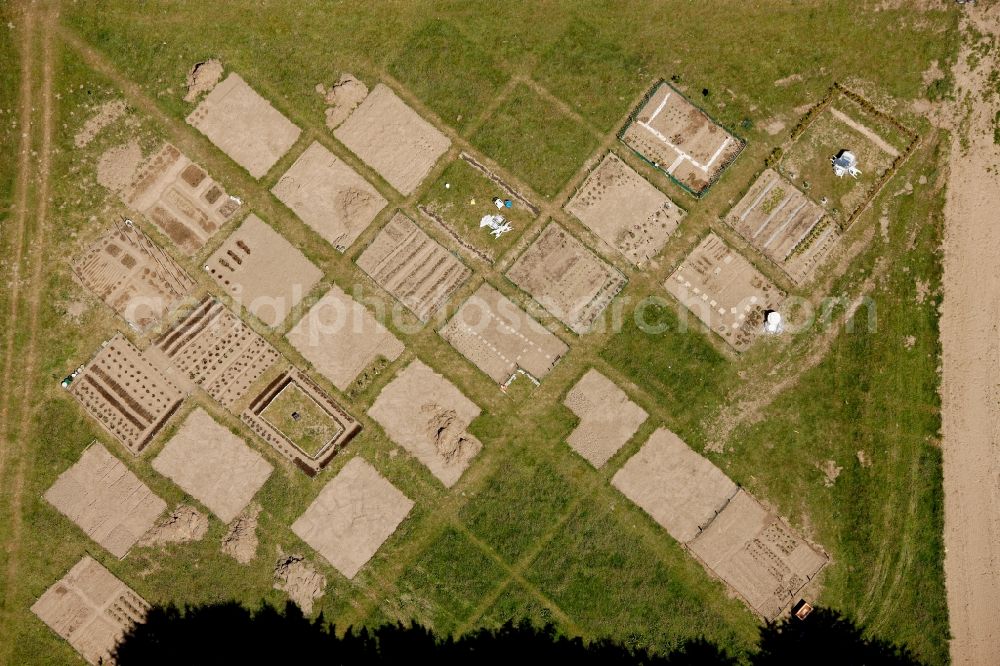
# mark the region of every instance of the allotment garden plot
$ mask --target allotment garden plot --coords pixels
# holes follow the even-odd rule
[[[697,196],[702,196],[739,154],[746,143],[723,128],[671,86],[664,82],[656,87],[620,135],[623,142],[647,161],[663,171],[688,191]]]
[[[625,393],[609,379],[598,371],[591,368],[568,393],[563,402],[579,419],[579,424],[567,438],[567,444],[596,468],[600,468],[632,437],[647,418],[647,412],[631,401]]]
[[[609,153],[591,173],[566,206],[566,210],[571,213],[610,247],[615,249],[637,266],[641,266],[658,254],[685,216],[685,211],[677,206],[665,195],[613,153]]]

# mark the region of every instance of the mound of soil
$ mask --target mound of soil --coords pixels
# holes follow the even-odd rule
[[[286,592],[291,600],[295,602],[307,616],[312,613],[314,600],[322,596],[327,584],[325,577],[318,572],[300,555],[282,555],[277,561],[274,571],[274,588]]]
[[[144,535],[137,545],[141,547],[148,546],[159,546],[170,543],[184,543],[201,540],[205,535],[208,529],[208,518],[192,506],[186,505],[178,505],[175,510],[159,522]]]
[[[368,94],[368,89],[366,85],[351,74],[345,72],[337,82],[328,91],[322,88],[322,84],[316,88],[325,95],[325,101],[328,106],[326,110],[326,123],[329,128],[333,129],[340,125],[365,98]]]
[[[183,101],[194,102],[201,95],[210,91],[221,79],[223,72],[223,65],[218,59],[211,59],[207,61],[196,63],[188,73],[186,81],[186,93]]]
[[[232,557],[242,564],[247,564],[255,558],[258,545],[257,527],[261,506],[253,502],[243,510],[230,525],[229,529],[223,539],[221,548],[222,552]]]

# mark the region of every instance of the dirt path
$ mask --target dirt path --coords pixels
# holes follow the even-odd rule
[[[885,152],[895,158],[901,155],[898,150],[869,128],[851,118],[831,105],[829,109],[832,115],[842,122],[863,135],[874,143]]]
[[[964,52],[955,73],[960,100],[969,92],[972,111],[969,124],[954,133],[945,215],[944,264],[944,296],[941,321],[943,356],[942,402],[945,509],[945,572],[952,639],[951,653],[954,664],[994,664],[1000,651],[1000,484],[1000,307],[1000,227],[996,211],[1000,209],[1000,189],[994,168],[1000,161],[1000,148],[993,141],[994,100],[983,101],[981,92],[989,89],[986,78],[999,59],[995,47],[974,72],[968,71]],[[967,17],[980,31],[1000,37],[1000,6],[984,3],[969,7]],[[961,118],[966,109],[960,101],[954,117]],[[963,150],[963,134],[967,134],[967,150]]]

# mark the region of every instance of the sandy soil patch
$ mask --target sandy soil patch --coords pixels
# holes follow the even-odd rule
[[[346,391],[359,375],[380,357],[394,362],[404,351],[404,345],[376,319],[367,308],[353,299],[337,286],[333,286],[286,335],[290,343],[324,376],[342,391]]]
[[[347,578],[353,578],[369,560],[409,513],[414,503],[379,474],[377,470],[363,459],[355,457],[322,489],[316,499],[292,525],[292,531],[318,552]]]
[[[648,514],[679,542],[688,543],[700,533],[729,502],[739,488],[711,462],[691,449],[671,431],[662,428],[657,430],[643,446],[613,477],[612,484]]]
[[[803,76],[799,73],[795,73],[790,75],[774,81],[774,85],[777,87],[786,87],[796,82],[803,80]]]
[[[146,216],[188,256],[197,252],[228,220],[232,219],[242,205],[238,199],[230,196],[201,168],[170,144],[165,144],[161,150],[150,158],[137,172],[130,184],[122,194],[123,201],[132,209]]]
[[[322,272],[288,241],[254,214],[250,214],[241,225],[206,262],[205,268],[219,284],[239,303],[268,326],[275,327],[283,321],[291,310],[321,280]]]
[[[299,137],[301,130],[248,85],[238,74],[231,73],[223,82],[215,86],[212,90],[187,118],[187,122],[202,132],[205,136],[237,163],[245,168],[255,178],[260,179],[287,152]]]
[[[164,370],[166,375],[200,387],[219,403],[228,408],[244,397],[256,381],[280,358],[280,354],[267,342],[214,297],[207,296],[185,316],[179,319],[155,340],[153,345],[144,352],[145,356]]]
[[[70,645],[90,664],[112,664],[111,655],[122,636],[136,624],[144,621],[149,608],[148,603],[89,555],[85,555],[65,576],[46,590],[31,607],[32,612]]]
[[[323,596],[327,583],[325,577],[320,573],[300,555],[289,555],[279,557],[274,570],[274,588],[285,592],[293,602],[297,604],[305,615],[311,615],[315,600]]]
[[[552,221],[511,266],[506,275],[513,283],[528,293],[547,310],[579,335],[587,333],[604,310],[627,283],[625,276],[615,268],[599,258],[579,241],[556,223]]]
[[[599,371],[590,369],[568,393],[563,402],[581,421],[567,439],[569,445],[596,468],[600,468],[632,437],[648,416],[643,409],[631,401],[625,393]]]
[[[482,448],[482,443],[468,432],[469,425],[482,411],[448,380],[418,360],[413,362],[384,388],[368,412],[369,416],[381,425],[391,439],[419,460],[447,487],[453,486]]]
[[[730,249],[721,238],[710,232],[664,283],[665,288],[696,316],[739,352],[747,349],[762,330],[765,310],[778,308],[785,296],[744,258]]]
[[[769,621],[774,619],[791,603],[795,601],[798,591],[814,577],[828,561],[827,557],[810,546],[779,518],[765,509],[758,501],[741,489],[720,513],[689,546],[704,564],[738,592],[748,605]]]
[[[988,79],[999,65],[995,47],[974,72],[969,70],[970,44],[965,44],[954,69],[958,102],[953,110],[953,118],[962,118],[966,98],[972,106],[963,149],[963,128],[953,131],[945,211],[943,303],[940,322],[943,351],[943,374],[941,387],[944,479],[945,553],[944,563],[951,632],[951,656],[953,664],[983,664],[995,661],[1000,638],[1000,579],[995,571],[1000,556],[1000,486],[996,483],[1000,472],[1000,285],[995,267],[1000,263],[1000,228],[997,224],[1000,190],[996,186],[996,164],[1000,163],[1000,148],[994,142],[995,97],[983,98],[983,91],[991,88]],[[990,2],[966,7],[964,23],[983,33],[1000,38],[1000,6]]]
[[[388,202],[375,188],[318,142],[313,142],[295,162],[272,189],[272,193],[310,227],[342,253],[368,226]]]
[[[120,333],[106,343],[88,363],[68,389],[90,415],[134,454],[141,452],[162,428],[180,406],[184,397],[181,391],[152,364]]]
[[[574,215],[609,246],[614,248],[635,265],[641,266],[658,253],[686,215],[685,211],[675,205],[660,191],[613,153],[609,153],[591,173],[581,187],[566,205],[566,210]]]
[[[215,58],[195,64],[187,74],[185,86],[186,93],[183,99],[187,102],[194,102],[203,94],[212,90],[222,78],[223,64]]]
[[[451,142],[446,136],[407,105],[388,87],[379,83],[334,133],[337,139],[369,165],[397,190],[405,195],[411,194],[427,175],[438,159],[449,149]]]
[[[219,424],[201,408],[196,408],[187,418],[176,433],[152,462],[153,468],[176,483],[184,491],[199,501],[225,523],[232,521],[250,502],[269,477],[273,468],[264,458],[228,429]]]
[[[326,124],[328,128],[334,129],[346,120],[358,105],[365,99],[369,91],[366,85],[349,73],[343,73],[337,82],[327,90],[321,83],[317,87],[317,91],[324,96],[324,100],[328,106],[325,112]]]
[[[384,289],[395,297],[422,321],[426,322],[471,275],[471,271],[458,258],[432,239],[410,219],[401,212],[397,212],[356,260],[357,265]]]
[[[222,541],[221,551],[241,564],[247,564],[255,558],[258,546],[257,527],[262,507],[254,501],[244,509],[230,525],[228,530]]]
[[[86,535],[120,559],[124,557],[135,543],[150,529],[166,508],[166,503],[152,492],[140,479],[98,442],[93,442],[83,453],[76,463],[60,475],[56,481],[44,494],[45,499],[84,531]]]
[[[748,190],[741,200],[731,209],[725,219],[745,240],[780,266],[796,284],[802,284],[812,277],[816,268],[827,259],[841,237],[839,227],[828,218],[824,209],[812,201],[790,182],[771,169],[766,169]]]
[[[641,156],[672,177],[683,186],[696,195],[704,193],[741,151],[745,143],[728,132],[666,82],[659,85],[636,114],[621,136],[622,141]]]
[[[258,435],[308,475],[313,476],[326,466],[361,429],[361,425],[345,409],[301,371],[292,368],[274,380],[255,398],[241,415],[241,419]],[[310,432],[301,427],[310,423],[331,436],[315,446]],[[292,392],[298,402],[287,400],[286,390]],[[282,405],[271,405],[280,400]]]
[[[83,126],[76,134],[74,138],[74,145],[78,148],[82,148],[88,145],[101,131],[115,122],[123,116],[128,109],[125,100],[119,99],[106,102],[98,107],[95,111],[85,122]]]
[[[133,140],[127,143],[110,148],[103,153],[99,159],[96,168],[96,179],[99,184],[113,192],[119,193],[126,189],[133,180],[143,161],[143,156],[141,148],[137,140]]]
[[[520,368],[537,379],[543,378],[569,349],[563,342],[489,284],[484,283],[459,309],[448,324],[440,330],[440,335],[481,370],[499,384],[504,385]]]
[[[137,547],[157,547],[173,543],[186,543],[201,540],[207,532],[209,525],[208,517],[191,506],[182,504],[177,506],[173,511],[162,519],[137,542]]]
[[[175,261],[134,225],[116,223],[109,231],[97,239],[72,265],[73,270],[82,283],[120,315],[135,329],[143,331],[155,323],[192,289],[194,281]]]

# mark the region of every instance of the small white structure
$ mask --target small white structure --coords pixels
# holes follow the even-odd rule
[[[842,150],[834,157],[830,159],[833,166],[834,174],[838,177],[842,177],[846,174],[850,174],[853,178],[857,179],[862,173],[857,167],[858,161],[854,153],[848,150]]]
[[[783,330],[783,322],[780,313],[776,311],[770,311],[767,315],[764,327],[764,332],[770,334],[780,334]]]
[[[485,215],[480,222],[480,228],[489,228],[491,234],[494,238],[498,238],[504,234],[512,230],[511,226],[502,215]]]

